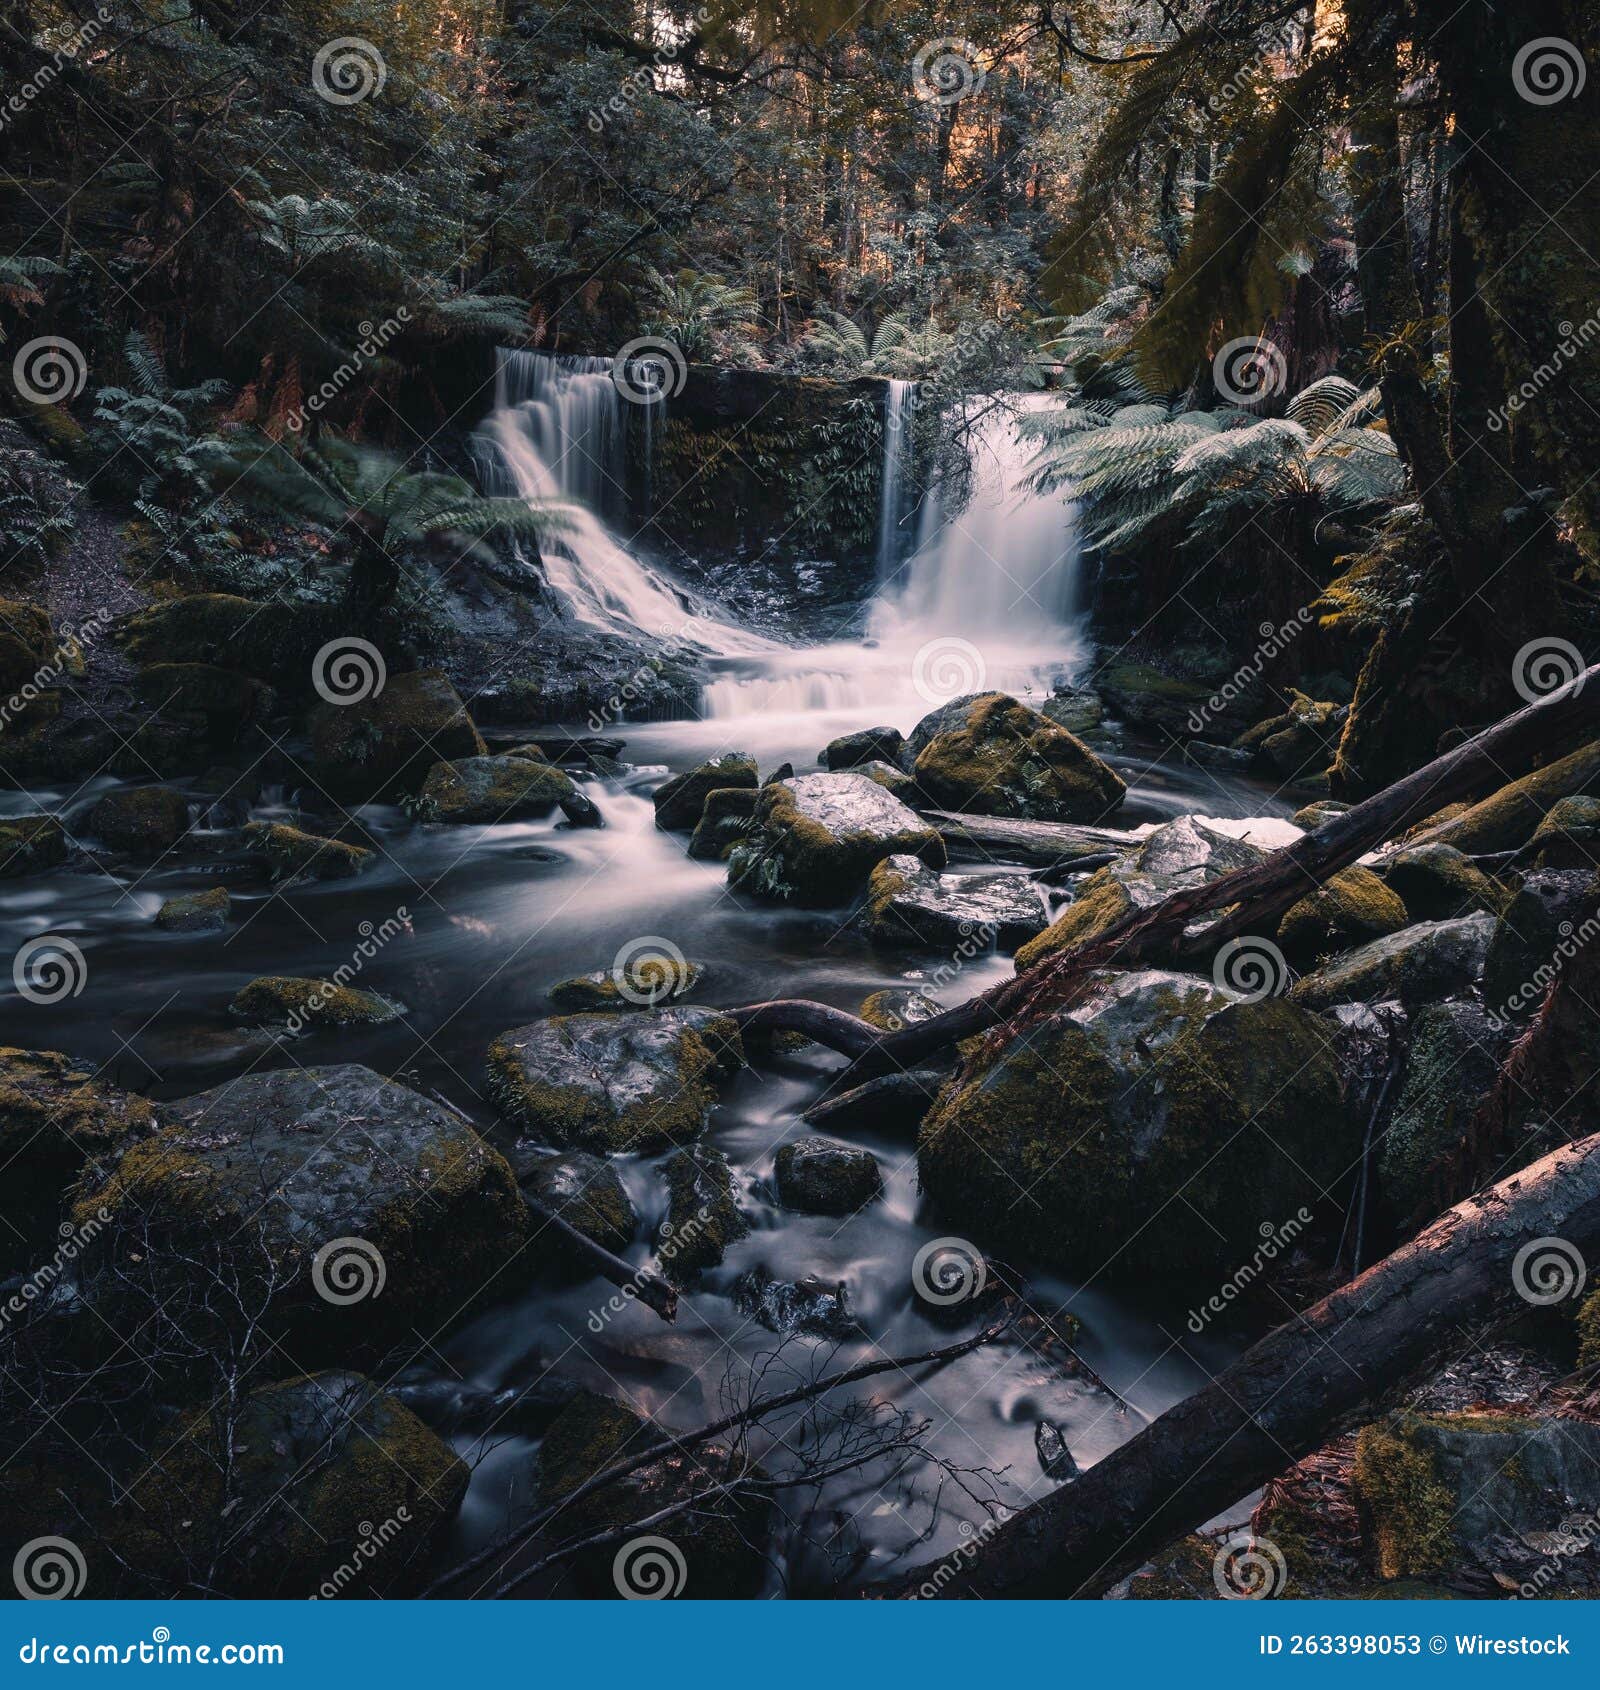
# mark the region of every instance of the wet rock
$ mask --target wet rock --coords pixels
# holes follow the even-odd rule
[[[1081,741],[1034,711],[1001,693],[978,695],[955,725],[935,735],[919,750],[912,770],[918,785],[936,807],[971,813],[1048,821],[1097,822],[1117,810],[1127,791],[1122,779]]]
[[[784,1207],[807,1213],[838,1216],[849,1215],[882,1194],[882,1176],[875,1157],[866,1150],[817,1136],[808,1136],[783,1144],[776,1155],[776,1177],[779,1199]]]
[[[159,710],[197,715],[205,719],[209,734],[218,741],[230,741],[247,725],[266,721],[273,713],[277,698],[270,685],[235,668],[204,662],[153,664],[138,671],[136,684],[142,697]]]
[[[1291,818],[1294,824],[1306,832],[1316,832],[1331,821],[1348,812],[1352,806],[1346,802],[1328,799],[1322,799],[1309,804],[1297,811]]]
[[[435,764],[485,756],[485,745],[458,694],[443,671],[436,669],[389,675],[380,691],[354,704],[320,703],[308,716],[314,770],[320,783],[337,797],[352,803],[377,802],[418,791]]]
[[[880,761],[893,767],[898,766],[905,743],[903,735],[894,727],[880,726],[841,736],[830,742],[819,755],[819,761],[829,772],[857,768],[869,762]]]
[[[864,774],[850,773],[809,775],[760,791],[750,834],[729,857],[729,886],[764,897],[815,907],[846,902],[861,890],[876,863],[895,854],[913,854],[934,868],[945,865],[945,849],[937,831]]]
[[[1216,732],[1226,731],[1222,721],[1211,716],[1216,700],[1211,687],[1190,679],[1169,675],[1150,665],[1134,662],[1117,662],[1095,672],[1096,685],[1108,709],[1118,719],[1168,738],[1187,738],[1201,730],[1191,722],[1213,720]]]
[[[1040,706],[1040,713],[1055,725],[1075,735],[1081,735],[1099,726],[1104,718],[1104,706],[1098,694],[1089,688],[1058,692]]]
[[[1530,872],[1495,927],[1484,965],[1483,998],[1492,1014],[1515,1024],[1527,1021],[1539,1007],[1551,982],[1581,946],[1593,941],[1600,916],[1600,877],[1582,870],[1548,870]]]
[[[111,849],[145,857],[159,856],[172,848],[189,829],[189,804],[184,794],[164,785],[119,789],[109,793],[92,805],[84,820],[84,829]]]
[[[920,1182],[950,1225],[991,1232],[1058,1265],[1102,1264],[1107,1237],[1128,1241],[1118,1258],[1119,1272],[1143,1275],[1219,1267],[1249,1255],[1267,1230],[1304,1205],[1317,1209],[1326,1190],[1346,1178],[1361,1132],[1348,1110],[1333,1036],[1318,1017],[1281,999],[1239,1001],[1197,978],[1150,970],[1096,975],[1083,1001],[1044,1020],[1025,1041],[969,1058],[963,1085],[948,1088],[925,1120],[919,1140]]]
[[[1041,1418],[1035,1427],[1035,1449],[1040,1468],[1046,1477],[1059,1481],[1064,1481],[1077,1477],[1079,1469],[1060,1427],[1048,1419]]]
[[[166,931],[191,933],[221,931],[226,925],[231,913],[231,895],[226,887],[218,886],[204,891],[181,895],[165,900],[155,916],[155,924]]]
[[[801,1333],[843,1340],[861,1335],[860,1323],[849,1313],[846,1285],[842,1282],[827,1282],[813,1275],[794,1282],[778,1280],[764,1267],[757,1267],[740,1276],[732,1288],[733,1300],[740,1313],[782,1336]]]
[[[1007,950],[1037,935],[1047,924],[1046,906],[1038,885],[1023,874],[971,875],[937,874],[914,856],[896,855],[876,864],[870,877],[865,915],[870,938],[882,945],[944,948],[968,944],[979,950],[995,944]]]
[[[885,988],[870,994],[863,1000],[857,1011],[859,1017],[884,1031],[899,1031],[904,1027],[931,1019],[940,1012],[940,1005],[926,993],[915,989]]]
[[[491,756],[487,755],[434,764],[423,782],[416,811],[423,820],[459,824],[489,825],[541,818],[560,808],[566,812],[579,794],[571,779],[557,768],[515,755]]]
[[[777,766],[761,783],[762,787],[777,784],[793,778],[795,771],[792,763],[786,761]]]
[[[605,1250],[620,1252],[631,1243],[638,1230],[638,1215],[617,1170],[606,1160],[579,1150],[557,1153],[519,1151],[508,1158],[524,1192]],[[549,1241],[553,1254],[564,1255],[571,1251],[568,1242],[553,1236]],[[537,1215],[532,1221],[532,1244],[538,1249],[545,1241],[540,1236],[541,1224]]]
[[[1319,959],[1401,930],[1409,922],[1405,904],[1370,869],[1354,867],[1341,871],[1289,909],[1279,925],[1277,939],[1287,958],[1297,966],[1309,966]]]
[[[59,821],[53,816],[39,814],[0,819],[0,879],[18,877],[58,866],[66,861],[69,851],[67,836]]]
[[[226,653],[228,664],[247,675],[310,692],[312,655],[329,635],[315,612],[271,600],[263,602],[227,594],[195,594],[156,602],[126,618],[116,629],[116,639],[130,659],[138,665],[181,664],[214,664],[219,653]]]
[[[1444,920],[1478,910],[1498,914],[1511,896],[1507,888],[1480,869],[1454,847],[1437,843],[1403,848],[1385,859],[1380,870],[1387,885],[1400,897],[1413,920]]]
[[[66,1203],[67,1187],[85,1175],[97,1185],[94,1170],[109,1167],[129,1144],[155,1131],[157,1116],[149,1100],[94,1079],[91,1069],[58,1052],[25,1050],[0,1047],[0,1160],[7,1171],[0,1187],[0,1269],[11,1271],[42,1265],[58,1245],[57,1225]]]
[[[566,1013],[663,1007],[687,997],[704,977],[704,965],[665,955],[644,955],[623,961],[622,966],[570,978],[551,987],[547,995],[554,1008]]]
[[[242,830],[247,849],[267,858],[272,866],[274,877],[289,883],[305,881],[342,879],[361,873],[377,859],[373,850],[321,837],[283,823],[255,822]]]
[[[760,780],[754,758],[738,753],[729,753],[669,779],[653,795],[657,828],[668,831],[692,830],[701,817],[707,795],[717,790],[735,788],[756,789]]]
[[[57,646],[48,612],[40,604],[0,598],[0,694],[16,695],[31,684],[39,686],[59,677],[61,666],[57,657]]]
[[[928,1066],[888,1074],[818,1100],[801,1114],[806,1123],[846,1133],[861,1130],[890,1134],[913,1133],[935,1101],[948,1076],[947,1069]]]
[[[702,811],[687,847],[687,855],[698,860],[726,861],[733,849],[746,837],[752,826],[758,791],[753,787],[715,788],[706,794]]]
[[[1333,701],[1317,701],[1291,688],[1290,709],[1254,725],[1232,741],[1235,748],[1249,750],[1255,763],[1288,778],[1302,778],[1326,769],[1336,755],[1340,735],[1349,712],[1347,706]]]
[[[493,1041],[487,1059],[487,1090],[502,1114],[526,1134],[549,1143],[601,1151],[644,1151],[694,1139],[703,1128],[717,1098],[716,1081],[742,1064],[742,1051],[735,1023],[713,1011],[685,1007],[644,1014],[584,1014],[560,1016],[509,1030]]]
[[[86,1185],[72,1212],[79,1222],[105,1208],[112,1219],[91,1244],[91,1260],[116,1268],[116,1278],[99,1282],[109,1318],[126,1302],[135,1318],[151,1304],[178,1309],[209,1294],[209,1274],[265,1289],[269,1327],[297,1356],[379,1348],[454,1319],[516,1258],[526,1233],[526,1209],[507,1163],[455,1112],[362,1066],[347,1065],[248,1073],[210,1091],[163,1105],[164,1129],[128,1148],[103,1184]]]
[[[906,804],[913,807],[925,801],[915,780],[895,766],[883,761],[873,760],[858,766],[855,771],[869,778]]]
[[[1595,869],[1600,866],[1600,797],[1576,796],[1557,800],[1535,829],[1529,848],[1534,853],[1537,867],[1553,869]]]
[[[662,1168],[669,1192],[668,1210],[657,1235],[656,1249],[663,1272],[674,1284],[689,1284],[702,1270],[722,1263],[728,1246],[750,1230],[737,1205],[731,1168],[724,1153],[706,1145],[695,1145],[671,1155]]]
[[[260,1025],[285,1026],[293,1032],[308,1027],[379,1026],[403,1015],[403,1005],[372,991],[317,978],[262,976],[250,982],[236,994],[230,1005],[230,1013],[241,1020]]]
[[[1495,919],[1481,912],[1449,921],[1417,923],[1344,954],[1297,981],[1290,990],[1290,999],[1311,1009],[1325,1009],[1337,1004],[1373,1002],[1391,997],[1411,1005],[1469,992],[1483,974]]]

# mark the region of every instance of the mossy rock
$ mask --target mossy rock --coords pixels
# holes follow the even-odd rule
[[[1600,784],[1600,740],[1595,741],[1509,784],[1434,830],[1431,837],[1474,856],[1518,849],[1530,842],[1543,819],[1562,798],[1593,793]]]
[[[1341,871],[1287,911],[1276,934],[1286,957],[1297,966],[1305,966],[1326,955],[1347,950],[1406,927],[1409,917],[1403,901],[1371,870],[1357,866]]]
[[[174,846],[189,829],[189,800],[180,792],[164,785],[117,789],[98,800],[84,817],[84,829],[113,850],[149,857],[162,855]]]
[[[12,878],[44,871],[64,863],[69,855],[68,838],[60,822],[53,816],[36,814],[0,819],[0,879]]]
[[[1578,1368],[1592,1378],[1600,1367],[1600,1290],[1591,1291],[1580,1305],[1576,1319],[1576,1327],[1579,1343]]]
[[[311,834],[285,823],[254,822],[242,831],[248,849],[267,858],[272,866],[274,878],[291,882],[348,878],[364,871],[376,860],[372,850]]]
[[[756,895],[809,907],[843,904],[860,893],[877,862],[897,854],[912,854],[934,869],[945,866],[945,847],[937,830],[875,782],[858,772],[809,775],[769,785],[759,792],[751,833],[729,856],[728,885]]]
[[[123,1595],[149,1594],[145,1579],[162,1592],[190,1593],[189,1579],[204,1579],[196,1595],[267,1599],[396,1597],[415,1592],[424,1577],[440,1532],[454,1516],[469,1483],[468,1466],[403,1404],[369,1380],[348,1372],[324,1372],[251,1390],[227,1420],[215,1409],[192,1415],[164,1433],[122,1504],[106,1523],[105,1538],[129,1569],[118,1580]]]
[[[835,1216],[850,1215],[881,1195],[884,1183],[877,1159],[867,1150],[812,1134],[783,1144],[777,1153],[775,1171],[779,1200],[783,1207],[805,1213]]]
[[[857,765],[856,772],[872,780],[906,804],[913,807],[925,802],[925,797],[920,791],[914,778],[893,765],[877,760]]]
[[[557,768],[514,754],[481,756],[433,764],[423,783],[416,811],[426,821],[487,825],[541,818],[572,802],[577,790],[569,777]]]
[[[88,1067],[59,1052],[26,1050],[0,1047],[0,1161],[7,1171],[0,1192],[0,1271],[9,1272],[41,1265],[58,1243],[57,1225],[67,1204],[68,1187],[86,1177],[93,1185],[128,1145],[156,1130],[157,1114],[148,1100],[95,1079]]]
[[[757,799],[757,788],[753,787],[716,788],[706,794],[701,812],[687,847],[687,854],[696,860],[725,861],[734,849],[748,834],[753,824]]]
[[[1559,869],[1600,869],[1600,797],[1575,796],[1558,800],[1539,823],[1530,843],[1537,867]]]
[[[230,1002],[230,1013],[240,1020],[260,1025],[285,1026],[296,1032],[304,1027],[378,1026],[396,1019],[403,1013],[403,1006],[378,993],[318,978],[263,976],[249,982]]]
[[[1444,920],[1479,910],[1499,915],[1511,896],[1510,889],[1481,870],[1460,851],[1448,845],[1437,843],[1400,848],[1381,863],[1382,879],[1401,899],[1412,920]]]
[[[1080,736],[1100,726],[1104,719],[1105,711],[1103,702],[1097,693],[1088,689],[1078,689],[1071,691],[1058,693],[1040,705],[1040,712],[1047,720],[1073,734]]]
[[[0,695],[15,694],[31,683],[42,684],[41,672],[60,664],[50,617],[43,607],[33,603],[0,598]]]
[[[511,1163],[525,1193],[595,1243],[614,1253],[625,1250],[637,1233],[639,1221],[636,1210],[614,1165],[601,1158],[583,1151],[515,1153]],[[531,1216],[531,1246],[542,1255],[591,1272],[592,1266],[575,1251],[574,1247],[536,1213]]]
[[[1149,664],[1125,661],[1113,663],[1095,673],[1095,686],[1113,715],[1131,725],[1175,738],[1187,737],[1202,730],[1192,725],[1193,720],[1210,721],[1215,700],[1213,688],[1199,682],[1167,674]]]
[[[489,1047],[485,1088],[501,1114],[523,1132],[546,1143],[605,1152],[644,1151],[687,1142],[699,1135],[717,1099],[716,1081],[742,1064],[743,1054],[736,1024],[708,1009],[681,1008],[642,1014],[581,1014],[555,1017],[504,1032]]]
[[[118,625],[115,638],[130,659],[137,665],[191,664],[210,665],[224,652],[230,668],[287,690],[311,690],[311,657],[330,634],[325,618],[316,612],[273,601],[261,602],[228,594],[197,594],[156,602],[128,616]]]
[[[335,796],[354,802],[372,802],[417,793],[437,763],[486,756],[486,747],[463,703],[443,670],[433,669],[388,676],[380,692],[351,704],[321,703],[308,716],[313,768],[320,783]]]
[[[919,788],[936,807],[976,814],[1069,822],[1098,822],[1115,811],[1125,798],[1126,786],[1114,770],[1072,734],[1005,694],[991,693],[973,699],[959,724],[934,736],[917,754],[912,772]]]
[[[1294,825],[1309,833],[1318,831],[1330,822],[1349,811],[1352,806],[1348,803],[1329,799],[1319,799],[1301,808],[1291,818]]]
[[[1318,701],[1292,689],[1289,709],[1252,726],[1233,740],[1233,748],[1250,751],[1253,762],[1291,779],[1301,779],[1322,771],[1334,760],[1348,707],[1332,701]]]
[[[625,1534],[616,1542],[574,1557],[570,1573],[582,1595],[612,1598],[627,1590],[690,1598],[753,1597],[765,1582],[765,1543],[770,1524],[770,1505],[756,1500],[710,1501],[672,1519],[654,1535],[665,1535],[682,1561],[681,1581],[674,1567],[661,1566],[667,1581],[659,1586],[648,1582],[648,1573],[625,1558],[629,1526],[723,1480],[755,1471],[746,1459],[711,1443],[671,1454],[558,1510],[561,1537],[580,1538],[615,1529]],[[616,1400],[584,1390],[562,1409],[548,1428],[539,1451],[539,1495],[542,1506],[553,1507],[608,1465],[662,1441],[663,1431]]]
[[[725,1153],[706,1145],[694,1145],[678,1151],[666,1160],[662,1170],[668,1189],[668,1209],[657,1234],[656,1249],[663,1273],[676,1285],[690,1284],[702,1270],[721,1264],[729,1245],[748,1233],[750,1227],[738,1207],[732,1172]]]
[[[1195,1269],[1214,1271],[1258,1249],[1262,1234],[1304,1205],[1314,1209],[1347,1177],[1360,1132],[1345,1099],[1333,1036],[1319,1018],[1283,1000],[1236,1001],[1204,980],[1157,971],[1096,975],[1081,1004],[1055,1014],[997,1053],[973,1052],[962,1083],[949,1086],[922,1124],[918,1156],[922,1186],[951,1225],[969,1226],[1066,1267],[1103,1264],[1106,1237],[1129,1241],[1118,1257],[1119,1271],[1140,1275]]]
[[[899,854],[876,864],[869,879],[864,917],[869,936],[876,945],[946,949],[971,956],[995,946],[1008,950],[1040,934],[1048,923],[1045,902],[1037,884],[1019,872],[990,875],[941,875],[928,868],[919,858]]]
[[[1495,927],[1494,918],[1482,911],[1450,921],[1417,923],[1341,955],[1299,979],[1289,991],[1290,1000],[1319,1011],[1343,1004],[1370,1003],[1392,998],[1412,1006],[1471,992],[1483,975]]]
[[[231,914],[232,898],[227,887],[218,886],[203,891],[175,896],[164,901],[155,917],[155,925],[166,931],[188,933],[221,931],[225,928]]]
[[[819,754],[818,761],[830,772],[853,769],[874,761],[880,761],[894,767],[898,766],[906,742],[899,730],[889,726],[879,726],[843,735],[830,742]]]
[[[610,970],[600,970],[563,980],[550,988],[547,995],[554,1008],[565,1013],[651,1009],[674,1003],[688,996],[705,975],[704,965],[670,956],[642,955]]]
[[[1583,945],[1592,941],[1593,925],[1600,915],[1600,877],[1585,870],[1543,869],[1528,874],[1496,924],[1483,968],[1483,998],[1491,1013],[1510,1023],[1525,1023],[1539,1009],[1551,985]]]
[[[297,1355],[366,1353],[434,1331],[462,1314],[515,1260],[527,1232],[526,1209],[509,1166],[460,1115],[359,1065],[248,1073],[211,1091],[163,1105],[166,1128],[130,1148],[99,1187],[85,1186],[73,1210],[76,1220],[106,1209],[112,1221],[92,1243],[91,1258],[116,1266],[117,1279],[105,1281],[104,1298],[144,1306],[135,1289],[174,1306],[205,1293],[207,1272],[264,1289],[267,1328]],[[315,1258],[326,1245],[333,1253],[319,1268]]]
[[[747,755],[731,752],[668,779],[654,792],[653,799],[657,828],[667,831],[692,830],[701,818],[708,795],[720,789],[756,789],[760,783],[756,761]]]
[[[197,714],[206,718],[213,737],[232,738],[245,725],[267,721],[276,706],[276,694],[270,685],[239,670],[202,662],[152,664],[139,670],[135,681],[141,696],[159,710]]]

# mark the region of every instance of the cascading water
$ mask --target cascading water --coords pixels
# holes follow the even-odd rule
[[[903,527],[909,513],[906,482],[907,434],[914,416],[916,383],[892,378],[888,383],[884,416],[884,447],[882,463],[879,522],[876,560],[879,583],[888,582],[901,552]]]

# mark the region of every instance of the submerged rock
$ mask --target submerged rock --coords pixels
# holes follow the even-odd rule
[[[860,1018],[883,1031],[899,1031],[904,1027],[931,1019],[940,1012],[940,1005],[925,992],[916,989],[884,988],[869,994],[862,1002],[857,1011]]]
[[[311,712],[308,720],[314,770],[323,787],[351,803],[376,802],[417,791],[437,762],[484,757],[486,748],[463,703],[443,670],[433,669],[388,676],[380,691],[355,703],[323,703]]]
[[[66,861],[69,851],[67,836],[59,821],[53,816],[38,814],[0,819],[0,879],[18,877],[58,866]]]
[[[1399,931],[1407,925],[1409,915],[1402,900],[1369,869],[1354,866],[1339,872],[1288,910],[1279,926],[1277,938],[1286,956],[1297,966],[1308,966],[1320,958]]]
[[[434,764],[423,782],[417,806],[421,819],[445,823],[489,825],[546,817],[559,807],[565,812],[579,795],[571,779],[557,768],[509,753],[501,756],[483,755]]]
[[[168,786],[150,786],[115,790],[95,803],[84,818],[84,829],[112,849],[142,856],[159,856],[172,848],[189,829],[189,805],[185,795]]]
[[[846,1285],[842,1282],[827,1282],[813,1275],[794,1282],[775,1279],[765,1267],[757,1267],[740,1276],[733,1286],[733,1298],[738,1311],[781,1336],[802,1333],[825,1338],[850,1339],[861,1335],[860,1323],[849,1313]]]
[[[716,1081],[743,1064],[738,1027],[726,1017],[705,1009],[683,1008],[644,1014],[580,1014],[555,1017],[504,1032],[489,1046],[486,1087],[500,1112],[523,1132],[549,1143],[605,1151],[644,1151],[687,1142],[699,1134],[717,1100]]]
[[[653,795],[657,827],[666,831],[692,830],[700,819],[708,794],[721,789],[756,789],[760,781],[754,758],[738,753],[729,753],[668,779]]]
[[[968,943],[984,949],[993,944],[1009,949],[1041,933],[1047,924],[1045,900],[1037,884],[1022,874],[970,875],[937,874],[913,855],[895,855],[875,865],[869,882],[866,912],[867,928],[874,942],[890,946],[950,947]]]
[[[176,896],[164,901],[155,917],[156,925],[168,931],[181,932],[220,932],[226,925],[231,913],[231,895],[226,887],[219,886],[204,891]]]
[[[669,1194],[668,1210],[657,1235],[656,1248],[663,1271],[674,1284],[690,1283],[700,1271],[721,1263],[729,1245],[747,1233],[750,1227],[737,1206],[732,1172],[725,1154],[706,1145],[694,1145],[673,1154],[662,1167]]]
[[[922,1186],[951,1224],[977,1227],[1059,1265],[1103,1264],[1107,1237],[1128,1241],[1118,1255],[1119,1271],[1136,1274],[1219,1269],[1257,1249],[1263,1234],[1346,1178],[1360,1137],[1346,1104],[1332,1032],[1315,1015],[1281,999],[1237,1002],[1205,981],[1154,970],[1097,976],[1083,1002],[1054,1014],[1002,1051],[970,1057],[964,1084],[948,1088],[923,1123],[918,1146]]]
[[[898,766],[905,741],[898,729],[886,726],[879,726],[844,735],[831,741],[821,752],[818,759],[825,769],[835,772],[855,768],[874,761],[880,761],[892,767]]]
[[[643,954],[626,960],[622,966],[573,977],[553,985],[546,994],[553,1006],[564,1013],[663,1007],[687,997],[704,977],[704,965],[666,955]]]
[[[1311,1009],[1326,1009],[1338,1004],[1365,1003],[1392,998],[1410,1006],[1470,991],[1482,976],[1494,926],[1494,918],[1481,912],[1449,921],[1419,922],[1344,954],[1301,978],[1290,990],[1290,999]]]
[[[804,776],[761,789],[750,834],[730,855],[728,876],[730,886],[762,896],[814,907],[846,902],[861,890],[876,863],[895,854],[912,854],[935,869],[945,866],[945,848],[937,830],[867,776],[853,772]]]
[[[1127,788],[1115,771],[1073,735],[1003,693],[976,696],[950,727],[935,734],[917,751],[913,771],[918,786],[936,807],[977,814],[1063,822],[1099,822],[1121,805]]]
[[[274,877],[289,882],[341,879],[356,875],[369,868],[377,858],[372,850],[315,835],[284,823],[253,822],[242,831],[247,849],[267,858],[272,866]]]
[[[814,1214],[840,1216],[851,1214],[882,1194],[882,1176],[876,1159],[869,1151],[818,1136],[807,1136],[781,1145],[776,1158],[776,1181],[780,1203],[787,1208]]]
[[[285,1026],[296,1031],[305,1026],[379,1026],[403,1015],[402,1005],[375,992],[318,978],[263,976],[250,982],[236,994],[230,1005],[230,1013],[242,1020],[262,1025]]]

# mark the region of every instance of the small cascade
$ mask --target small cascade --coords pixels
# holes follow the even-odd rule
[[[902,529],[908,515],[906,467],[909,443],[908,434],[913,420],[916,383],[892,378],[888,383],[884,417],[884,437],[876,563],[879,586],[889,582],[903,549]]]

